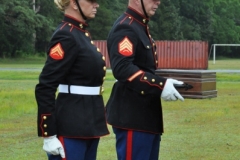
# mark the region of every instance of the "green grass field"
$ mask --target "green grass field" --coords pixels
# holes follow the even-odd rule
[[[221,70],[226,70],[230,69],[235,70],[240,70],[240,59],[218,59],[214,62],[216,63],[214,65],[212,60],[209,60],[208,65],[208,69],[210,70],[214,69]]]
[[[239,160],[240,154],[240,73],[230,74],[232,73],[217,73],[217,86],[218,94],[217,98],[203,99],[187,99],[183,102],[179,101],[171,102],[163,102],[164,122],[165,132],[162,137],[160,155],[160,160]],[[0,70],[0,156],[0,160],[45,160],[46,156],[42,148],[42,138],[37,137],[36,123],[37,109],[34,94],[34,88],[38,80],[39,73],[42,66],[43,60],[35,61],[31,60],[23,63],[8,61],[0,61],[0,68],[39,68],[39,70],[27,71],[16,71]],[[114,133],[113,135],[109,125],[110,135],[102,138],[99,145],[98,154],[98,160],[116,160]],[[106,80],[104,84],[104,101],[107,102],[114,80],[112,73],[108,71]],[[209,65],[210,69],[240,69],[235,61],[216,61],[219,67]],[[223,67],[228,64],[227,68]],[[238,64],[240,60],[236,60]]]

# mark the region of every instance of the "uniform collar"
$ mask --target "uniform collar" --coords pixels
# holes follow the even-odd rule
[[[125,13],[129,15],[130,16],[131,16],[141,23],[145,24],[146,26],[148,24],[149,20],[149,18],[147,18],[132,8],[130,7],[128,7]]]
[[[78,28],[83,29],[87,29],[85,28],[89,25],[88,24],[80,21],[70,16],[65,14],[64,17],[63,21],[71,24]]]

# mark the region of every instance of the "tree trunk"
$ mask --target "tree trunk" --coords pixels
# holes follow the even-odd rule
[[[11,52],[10,56],[11,58],[15,58],[16,54],[16,52],[17,48],[15,47],[14,47]]]
[[[1,48],[0,53],[0,58],[4,59],[5,57],[4,51],[3,53]]]

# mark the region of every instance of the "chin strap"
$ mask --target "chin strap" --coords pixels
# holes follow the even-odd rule
[[[84,20],[87,20],[87,18],[84,14],[79,4],[78,0],[75,0],[76,3],[80,13]]]
[[[146,12],[144,5],[143,0],[141,0],[141,3],[143,11],[147,19],[148,18],[149,18]]]

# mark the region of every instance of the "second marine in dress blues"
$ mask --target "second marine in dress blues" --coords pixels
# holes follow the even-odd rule
[[[118,160],[158,160],[161,136],[163,132],[163,120],[162,113],[161,98],[165,100],[175,100],[179,99],[183,100],[182,96],[176,90],[173,85],[175,83],[180,84],[184,83],[176,80],[161,77],[155,74],[158,64],[158,60],[156,50],[156,45],[150,33],[148,25],[149,17],[155,14],[155,12],[161,2],[158,0],[142,0],[138,1],[134,0],[129,0],[129,5],[125,13],[122,14],[114,23],[107,40],[107,47],[113,74],[117,81],[115,82],[109,99],[106,106],[107,122],[112,126],[116,139],[116,148]]]

